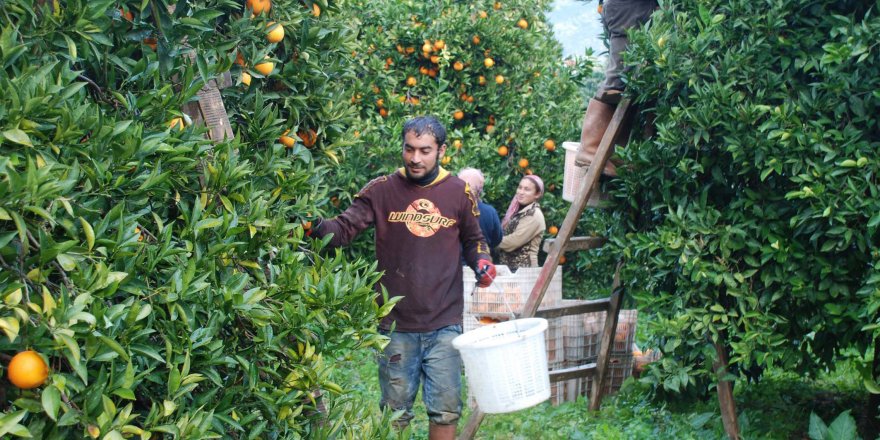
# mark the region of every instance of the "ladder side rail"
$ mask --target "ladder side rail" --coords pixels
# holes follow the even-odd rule
[[[623,291],[620,285],[620,270],[623,262],[619,262],[615,273],[612,288],[613,293],[610,298],[609,308],[607,312],[602,336],[600,342],[599,354],[596,363],[596,372],[590,393],[590,399],[589,410],[594,411],[599,409],[604,392],[604,384],[607,378],[608,365],[617,327],[622,303]]]
[[[561,254],[572,237],[578,221],[586,207],[590,196],[597,186],[605,165],[611,156],[615,142],[629,121],[632,107],[629,99],[625,99],[620,102],[602,139],[597,152],[581,184],[574,201],[563,222],[556,238],[558,245],[553,247],[547,257],[533,289],[520,314],[520,318],[533,317],[549,286],[549,282],[558,267]]]

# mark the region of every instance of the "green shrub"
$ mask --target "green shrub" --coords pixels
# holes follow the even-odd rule
[[[242,5],[225,1],[120,3],[109,1],[67,1],[35,7],[25,0],[4,2],[0,54],[0,277],[1,370],[14,353],[30,347],[45,356],[52,372],[47,383],[33,391],[0,386],[0,434],[62,439],[83,437],[288,438],[362,435],[367,424],[355,405],[335,406],[333,398],[345,390],[330,380],[335,358],[348,350],[382,344],[374,323],[388,311],[376,307],[374,285],[378,280],[374,264],[320,251],[325,243],[305,239],[302,221],[319,214],[328,200],[324,178],[338,168],[336,151],[354,114],[347,105],[332,105],[338,93],[331,83],[354,74],[342,57],[353,30],[323,2],[325,14],[317,18],[299,3],[275,1],[271,17],[285,24],[288,38],[274,46],[264,42],[265,18],[241,18]],[[214,143],[204,140],[202,127],[168,128],[204,83],[230,69],[237,47],[256,58],[271,52],[276,59],[300,55],[264,80],[255,75],[250,89],[239,84],[223,91],[236,138]],[[295,132],[304,127],[316,130],[318,140],[311,150],[299,144],[289,150],[275,141],[285,128]],[[329,402],[334,423],[316,425],[319,390]],[[151,35],[157,39],[156,51],[142,41]],[[266,91],[275,82],[289,87]],[[134,13],[130,22],[119,8]],[[193,63],[183,53],[195,51]],[[388,430],[376,422],[375,433]]]
[[[638,137],[619,153],[628,163],[616,195],[632,209],[623,217],[630,231],[616,236],[615,246],[629,258],[626,277],[642,308],[657,313],[654,330],[666,357],[648,378],[664,388],[677,391],[710,375],[714,341],[730,347],[732,363],[742,372],[771,365],[807,374],[834,363],[843,349],[854,347],[863,354],[877,336],[880,277],[878,163],[880,128],[875,116],[880,108],[880,54],[875,43],[880,26],[877,3],[817,1],[752,2],[754,1],[686,1],[662,6],[647,29],[635,32],[628,61],[639,72],[630,78],[629,90],[656,119],[656,135]]]

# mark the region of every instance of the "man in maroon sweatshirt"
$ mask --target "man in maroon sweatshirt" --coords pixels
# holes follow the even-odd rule
[[[477,200],[467,184],[438,166],[446,150],[446,130],[435,117],[423,116],[408,120],[402,130],[403,167],[394,173],[371,180],[356,196],[351,206],[336,218],[319,221],[312,234],[318,237],[333,234],[330,245],[345,246],[359,233],[371,225],[375,226],[376,254],[379,270],[385,271],[379,283],[393,296],[403,297],[380,323],[380,330],[391,339],[378,361],[381,392],[381,406],[405,411],[397,423],[399,427],[406,427],[413,416],[412,407],[421,381],[423,388],[423,398],[430,422],[429,440],[453,439],[461,412],[461,358],[450,342],[462,332],[463,295],[461,258],[475,271],[481,287],[489,286],[496,273],[479,225]]]

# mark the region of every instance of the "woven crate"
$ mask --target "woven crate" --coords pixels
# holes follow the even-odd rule
[[[535,284],[542,269],[541,267],[530,267],[520,268],[513,274],[505,264],[496,266],[497,275],[492,285],[486,288],[475,288],[475,279],[473,271],[465,266],[463,270],[463,280],[464,308],[465,314],[470,313],[477,316],[490,315],[505,315],[510,316],[512,312],[519,315]],[[555,306],[562,298],[562,268],[560,267],[554,273],[540,306]]]

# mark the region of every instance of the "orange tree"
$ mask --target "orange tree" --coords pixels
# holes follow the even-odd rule
[[[348,349],[381,344],[374,322],[388,310],[376,307],[373,286],[379,278],[369,262],[320,253],[323,243],[305,239],[303,220],[322,213],[327,197],[325,176],[336,171],[338,154],[355,114],[334,84],[351,79],[354,71],[346,61],[354,30],[324,2],[271,1],[271,8],[254,17],[237,2],[92,1],[38,2],[4,1],[0,51],[0,293],[0,371],[5,379],[12,355],[31,348],[48,362],[49,380],[33,390],[0,385],[0,434],[48,439],[91,438],[276,438],[325,437],[341,430],[382,437],[388,425],[365,415],[357,405],[340,397],[329,408],[331,422],[315,424],[321,397],[345,392],[329,380],[334,357]],[[207,81],[231,70],[237,84],[222,91],[235,136],[212,144],[181,110]],[[269,20],[282,24],[286,35],[276,44],[265,39]],[[279,136],[300,133],[295,143]],[[268,56],[274,68],[258,65]]]
[[[656,136],[637,138],[619,153],[626,159],[620,190],[636,210],[628,213],[628,234],[616,236],[615,242],[630,258],[628,277],[643,306],[657,313],[655,333],[666,356],[647,377],[666,390],[682,390],[711,379],[716,343],[729,348],[731,364],[751,373],[769,365],[806,373],[835,364],[842,353],[861,353],[860,359],[877,363],[878,299],[880,280],[880,197],[877,187],[879,134],[877,118],[880,83],[880,56],[875,41],[880,24],[875,11],[865,1],[783,1],[772,4],[738,1],[680,1],[656,13],[649,29],[634,34],[629,61],[641,70],[630,81],[631,91],[656,112]],[[877,391],[875,371],[867,364],[862,373],[870,390]]]
[[[485,199],[503,214],[521,176],[527,173],[537,174],[544,179],[548,191],[542,203],[548,226],[559,225],[569,204],[561,199],[564,154],[562,142],[578,139],[584,104],[578,83],[593,66],[586,58],[571,68],[563,65],[560,45],[554,38],[545,15],[550,1],[499,1],[467,2],[411,2],[383,1],[357,3],[350,12],[359,25],[358,47],[353,51],[359,77],[347,99],[359,107],[361,120],[356,132],[359,142],[357,153],[349,155],[336,187],[341,194],[352,194],[371,178],[400,166],[400,130],[406,118],[419,114],[435,114],[448,128],[447,157],[442,166],[454,172],[466,166],[481,168],[487,177]]]

